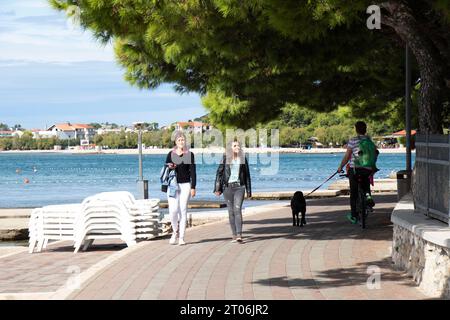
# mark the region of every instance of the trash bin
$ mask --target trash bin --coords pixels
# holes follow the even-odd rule
[[[406,170],[402,170],[397,172],[397,182],[398,200],[399,200],[405,195],[411,191],[411,172]]]

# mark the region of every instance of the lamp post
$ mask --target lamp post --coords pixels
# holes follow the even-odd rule
[[[406,78],[405,89],[406,110],[405,114],[406,118],[405,124],[406,138],[406,171],[410,173],[412,171],[411,150],[411,67],[409,47],[410,46],[406,45],[405,54],[406,73],[405,78]]]
[[[405,54],[405,120],[406,142],[406,170],[402,170],[397,172],[397,182],[398,198],[399,200],[406,194],[411,191],[411,177],[412,173],[411,152],[411,70],[410,49],[406,43]]]
[[[139,161],[138,159],[139,165],[139,171],[137,183],[139,198],[142,199],[148,199],[148,180],[144,180],[143,177],[143,166],[142,145],[142,128],[143,122],[134,122],[133,124],[136,129],[138,129],[138,143]]]

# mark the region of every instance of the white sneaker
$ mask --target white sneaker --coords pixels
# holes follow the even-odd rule
[[[184,240],[180,238],[178,244],[179,245],[185,245],[186,244]]]
[[[175,232],[174,235],[173,233],[170,239],[169,244],[173,245],[176,244],[177,237]]]

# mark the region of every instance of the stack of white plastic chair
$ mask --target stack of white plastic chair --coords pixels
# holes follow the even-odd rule
[[[36,247],[38,252],[47,247],[49,240],[54,240],[58,241],[63,240],[75,241],[74,229],[75,221],[80,214],[81,204],[68,204],[66,205],[52,205],[39,208],[33,210],[29,222],[29,252],[32,253]]]
[[[98,194],[96,198],[122,200],[130,215],[130,218],[134,225],[136,233],[136,239],[138,240],[149,239],[162,233],[162,226],[161,221],[165,215],[159,212],[159,199],[149,199],[137,200],[130,192],[122,191],[117,192],[106,192]]]
[[[29,235],[29,253],[33,252],[37,244],[42,237],[42,233],[40,227],[39,229],[40,224],[41,214],[42,208],[35,208],[37,209],[33,209],[31,213],[30,218],[28,225]]]
[[[129,246],[136,244],[137,240],[148,239],[161,234],[160,222],[162,217],[159,212],[159,199],[143,200],[135,200],[131,193],[125,192],[105,192],[86,198],[81,205],[81,213],[77,219],[75,226],[75,252],[77,252],[84,243],[83,250],[86,250],[96,239],[120,239],[125,242]]]

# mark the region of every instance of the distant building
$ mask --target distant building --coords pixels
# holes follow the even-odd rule
[[[124,130],[120,128],[111,129],[113,128],[100,128],[97,130],[97,134],[100,135],[102,135],[110,133],[115,133],[117,134],[122,132]]]
[[[307,139],[306,145],[309,146],[311,147],[309,148],[322,148],[324,147],[322,143],[320,143],[318,138],[316,137],[311,137]]]
[[[5,130],[7,131],[0,131],[0,137],[12,137],[13,131]]]
[[[86,124],[77,124],[66,123],[62,124],[56,124],[48,128],[44,134],[47,136],[55,136],[60,139],[92,139],[96,133],[94,127]]]
[[[23,134],[23,132],[19,130],[14,130],[16,131],[10,130],[2,130],[4,131],[0,131],[0,137],[21,137]]]
[[[212,126],[206,123],[194,121],[189,121],[191,122],[177,122],[175,126],[176,131],[177,130],[181,130],[186,131],[189,133],[201,133],[207,130],[213,129],[212,128]]]
[[[33,136],[33,139],[37,139],[42,138],[41,133],[44,134],[47,132],[47,131],[39,129],[32,129],[30,130]]]

